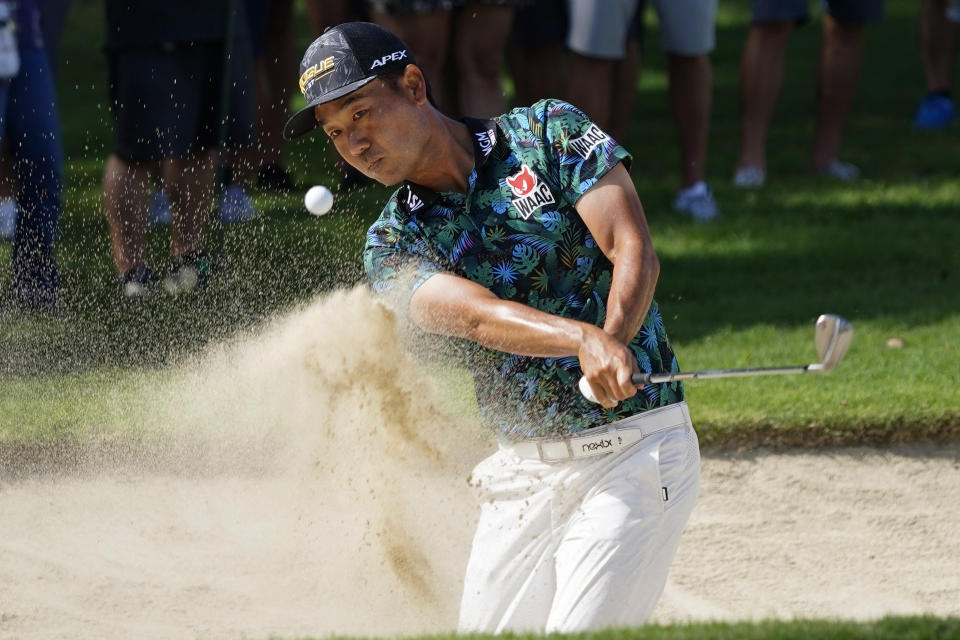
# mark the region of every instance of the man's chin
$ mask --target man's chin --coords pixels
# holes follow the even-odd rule
[[[368,172],[364,171],[363,173],[369,178],[385,186],[393,186],[402,182],[404,177],[389,175],[379,172]]]

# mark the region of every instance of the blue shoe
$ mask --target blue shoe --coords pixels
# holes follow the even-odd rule
[[[0,199],[0,238],[7,239],[12,239],[15,233],[17,214],[17,202],[11,197]]]
[[[249,195],[238,184],[230,184],[225,190],[221,204],[221,218],[223,222],[228,224],[247,221],[257,217],[257,212]]]
[[[154,194],[149,211],[148,222],[150,226],[165,226],[170,224],[172,219],[169,197],[163,189],[157,189]]]
[[[673,203],[673,207],[675,211],[689,215],[697,222],[710,222],[719,216],[720,212],[709,187],[705,182],[701,181],[692,186],[681,190],[677,195]]]
[[[921,102],[915,115],[914,128],[931,130],[944,128],[952,123],[956,117],[956,108],[951,98],[938,94],[928,94]]]

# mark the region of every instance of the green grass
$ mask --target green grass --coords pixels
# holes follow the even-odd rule
[[[886,22],[869,28],[865,68],[844,142],[844,157],[861,165],[867,178],[852,186],[839,185],[806,175],[813,124],[814,70],[820,36],[818,20],[798,30],[791,39],[786,83],[770,135],[769,187],[749,194],[728,187],[738,143],[737,66],[749,14],[747,1],[721,5],[714,62],[715,89],[708,174],[725,215],[716,225],[698,226],[671,213],[669,205],[679,180],[675,135],[666,100],[664,62],[656,32],[648,33],[634,121],[626,145],[635,156],[633,172],[663,265],[658,297],[683,369],[804,364],[814,360],[813,321],[822,311],[842,314],[854,323],[855,338],[844,365],[828,377],[813,376],[692,382],[686,388],[705,445],[811,445],[958,437],[960,429],[960,250],[959,126],[939,133],[915,132],[908,126],[922,88],[913,1],[888,1]],[[135,403],[135,385],[199,349],[324,292],[363,280],[359,255],[366,226],[375,218],[389,190],[376,186],[338,198],[335,214],[318,219],[305,214],[299,193],[288,197],[256,196],[262,219],[216,232],[221,275],[203,298],[128,306],[117,299],[100,187],[103,164],[112,140],[102,43],[103,25],[100,2],[75,1],[57,83],[68,165],[59,255],[64,278],[64,313],[48,319],[0,313],[0,441],[125,429],[136,419],[114,409],[118,403]],[[309,137],[288,146],[288,162],[301,184],[336,184],[331,149]],[[166,229],[150,233],[150,256],[161,265],[169,242]],[[906,341],[902,350],[884,346],[894,336]],[[9,245],[0,243],[0,263],[9,261]],[[0,287],[10,277],[0,269]]]
[[[591,633],[569,634],[558,634],[552,637],[568,639],[613,640],[755,640],[807,640],[819,638],[834,640],[946,640],[960,638],[960,619],[952,618],[917,617],[887,617],[880,620],[867,622],[807,620],[777,621],[769,620],[753,623],[709,623],[658,625],[647,625],[637,629],[616,629]],[[507,640],[529,640],[542,637],[538,635],[505,633],[497,637]],[[428,636],[422,640],[448,640],[452,638],[485,638],[494,636]]]

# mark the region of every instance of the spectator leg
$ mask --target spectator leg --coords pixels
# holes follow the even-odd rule
[[[212,150],[200,150],[195,155],[191,155],[186,158],[168,158],[164,160],[162,168],[165,188],[169,194],[172,218],[171,242],[173,256],[177,257],[200,252],[203,248],[206,228],[211,209],[217,153]]]
[[[668,53],[669,100],[677,129],[680,150],[682,187],[687,188],[704,179],[712,93],[712,66],[708,55],[686,56]]]
[[[506,49],[514,14],[513,7],[469,3],[457,13],[456,57],[460,73],[458,91],[460,110],[462,114],[477,117],[490,117],[504,113],[506,106],[501,77]]]
[[[927,93],[947,92],[951,89],[954,61],[956,52],[958,24],[946,19],[947,0],[924,0],[920,9],[919,25],[924,76]]]
[[[148,164],[128,162],[111,153],[107,161],[103,179],[105,209],[109,225],[112,250],[117,273],[122,274],[135,266],[145,266],[148,195],[151,184],[151,169]]]
[[[815,172],[837,159],[844,127],[856,90],[862,65],[865,27],[863,23],[837,20],[828,14],[823,14],[823,41],[820,54],[817,89],[817,120],[811,167]]]
[[[616,69],[618,60],[592,57],[571,52],[569,58],[569,71],[567,75],[567,92],[569,101],[580,109],[605,131],[610,131],[613,123],[613,85],[616,79]]]
[[[750,167],[766,170],[766,138],[783,82],[788,40],[794,28],[793,21],[756,23],[750,28],[742,56],[740,68],[741,116],[740,147],[737,168]]]
[[[411,48],[430,85],[431,91],[441,110],[447,109],[448,99],[444,81],[444,66],[448,50],[451,18],[449,11],[439,11],[411,14],[396,14],[376,11],[371,13],[373,21],[383,26],[395,34]]]

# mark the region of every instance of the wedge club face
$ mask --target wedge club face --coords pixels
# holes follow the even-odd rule
[[[809,370],[826,372],[835,369],[843,359],[851,343],[853,334],[852,326],[842,317],[831,314],[823,314],[817,320],[815,327],[815,341],[817,352],[821,361],[815,365],[810,365]]]

